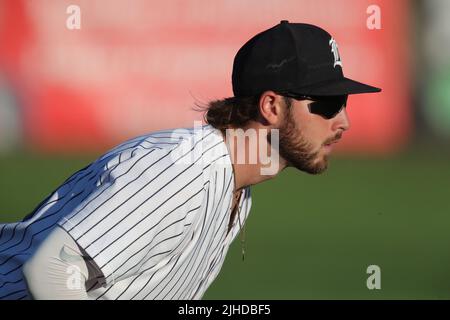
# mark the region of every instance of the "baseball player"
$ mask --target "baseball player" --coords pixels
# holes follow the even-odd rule
[[[251,207],[250,186],[274,177],[286,167],[294,167],[307,173],[316,174],[325,171],[332,146],[350,126],[345,107],[348,95],[381,91],[377,88],[344,78],[337,42],[325,30],[313,25],[282,21],[275,26],[258,34],[244,44],[235,56],[232,75],[233,97],[211,102],[203,108],[207,124],[153,132],[122,143],[70,177],[20,222],[0,225],[0,299],[200,299],[219,273],[230,245],[244,225]],[[240,143],[237,132],[244,135],[255,143]],[[271,170],[265,170],[268,163],[261,152],[265,150],[270,157]],[[249,160],[257,148],[257,158]]]

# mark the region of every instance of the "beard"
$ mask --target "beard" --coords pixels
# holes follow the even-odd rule
[[[328,155],[323,155],[320,159],[319,154],[319,150],[314,152],[314,147],[310,144],[298,129],[295,122],[292,118],[290,111],[286,111],[285,121],[279,129],[279,155],[287,161],[287,166],[293,167],[310,174],[319,174],[325,172],[328,166]],[[271,143],[271,135],[268,133],[267,138],[268,142]]]

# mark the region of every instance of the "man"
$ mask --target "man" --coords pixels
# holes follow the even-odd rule
[[[337,43],[327,32],[315,26],[281,21],[281,23],[253,37],[239,51],[234,60],[232,80],[234,97],[215,101],[203,108],[207,125],[153,132],[121,144],[69,178],[20,223],[0,225],[0,299],[200,299],[219,272],[231,243],[242,228],[251,208],[250,186],[274,177],[288,165],[312,174],[324,172],[333,145],[350,126],[345,107],[348,95],[381,90],[344,77]],[[243,135],[249,139],[249,143],[239,143]]]

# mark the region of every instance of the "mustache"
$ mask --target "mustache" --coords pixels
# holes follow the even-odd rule
[[[333,143],[339,141],[342,137],[343,133],[341,132],[340,132],[335,135],[335,136],[328,139],[323,143],[325,145]]]

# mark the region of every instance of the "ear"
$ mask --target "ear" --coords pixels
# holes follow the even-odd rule
[[[259,105],[258,105],[261,118],[263,125],[274,127],[278,127],[282,123],[284,114],[284,109],[285,107],[282,96],[279,95],[272,91],[266,91],[261,94],[259,101]]]

